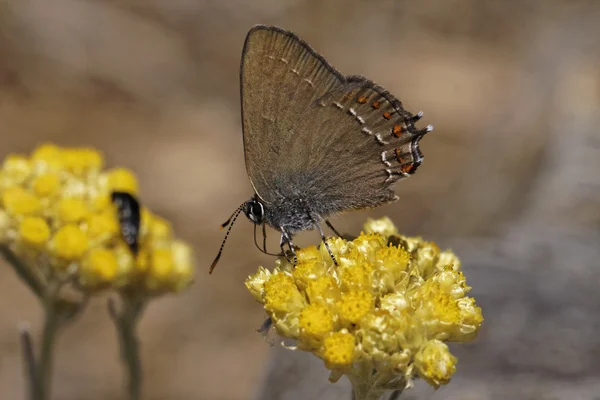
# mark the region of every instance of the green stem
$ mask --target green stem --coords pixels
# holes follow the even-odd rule
[[[53,358],[53,350],[56,337],[59,329],[79,314],[86,304],[86,298],[80,303],[60,298],[59,293],[62,284],[53,279],[44,280],[31,268],[24,263],[6,246],[0,244],[0,254],[13,268],[17,274],[34,293],[43,305],[45,313],[45,319],[41,339],[41,347],[36,359],[34,348],[28,327],[21,328],[21,341],[26,374],[28,382],[30,400],[45,400],[50,399]]]
[[[55,300],[51,298],[47,302],[45,309],[45,320],[42,333],[40,354],[39,355],[37,368],[38,382],[41,394],[40,400],[45,400],[50,399],[53,361],[53,352],[55,340],[59,328],[64,321],[61,317],[59,310],[57,309]]]
[[[137,335],[137,325],[145,305],[145,301],[132,296],[122,295],[121,298],[122,308],[120,314],[116,311],[113,303],[109,303],[109,309],[117,328],[120,341],[121,358],[126,368],[128,377],[128,386],[129,398],[132,400],[137,400],[141,399],[142,373],[139,341]]]
[[[20,329],[20,336],[24,368],[24,373],[27,379],[28,387],[28,398],[32,400],[36,400],[41,397],[40,390],[38,383],[38,377],[35,356],[31,337],[28,324],[24,324]]]
[[[374,387],[372,381],[368,380],[361,380],[354,377],[348,377],[352,385],[352,391],[353,389],[352,398],[354,400],[379,400],[384,393],[386,393],[384,389]]]

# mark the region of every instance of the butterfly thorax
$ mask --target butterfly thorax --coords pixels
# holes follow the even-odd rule
[[[316,222],[320,221],[320,215],[308,209],[308,203],[300,199],[290,199],[279,202],[273,204],[265,205],[265,216],[264,221],[273,228],[279,230],[283,228],[291,235],[300,231],[313,229]]]

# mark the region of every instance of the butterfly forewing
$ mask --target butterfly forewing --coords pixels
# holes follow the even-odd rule
[[[291,33],[275,27],[256,26],[248,34],[243,50],[241,66],[241,81],[242,115],[246,164],[248,173],[257,194],[267,201],[268,193],[272,193],[274,167],[288,156],[288,141],[292,135],[298,133],[287,130],[301,115],[305,108],[329,91],[342,85],[345,79],[307,45]]]
[[[305,43],[289,32],[269,27],[256,27],[248,35],[242,60],[241,76],[245,155],[248,173],[258,195],[267,203],[301,199],[311,205],[311,212],[322,216],[347,210],[373,207],[393,201],[396,197],[393,190],[394,182],[415,172],[422,159],[417,140],[428,130],[415,130],[413,115],[403,109],[401,103],[385,90],[366,78],[355,76],[345,78]]]

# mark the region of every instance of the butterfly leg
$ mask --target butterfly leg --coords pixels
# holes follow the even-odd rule
[[[285,255],[288,260],[288,261],[292,262],[287,255],[288,254],[284,249],[284,244],[288,244],[289,250],[293,256],[293,267],[296,267],[297,263],[297,258],[294,245],[289,234],[287,232],[284,227],[280,227],[280,229],[282,233],[280,241],[280,247],[283,255]]]
[[[335,265],[337,266],[339,265],[328,244],[327,240],[321,227],[320,225],[321,224],[315,223],[315,225],[319,231],[322,240],[327,250]]]
[[[333,226],[326,218],[325,222],[328,227],[337,235],[335,236],[342,237],[342,236]]]

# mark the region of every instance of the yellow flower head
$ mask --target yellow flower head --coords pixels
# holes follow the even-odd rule
[[[45,281],[70,279],[85,291],[96,291],[110,288],[137,292],[148,296],[169,292],[179,292],[193,281],[193,256],[189,245],[175,238],[170,223],[143,207],[142,223],[138,237],[139,253],[134,255],[122,237],[118,211],[111,199],[111,192],[118,191],[138,195],[139,189],[136,176],[128,169],[118,168],[102,172],[104,161],[100,152],[90,148],[63,148],[46,143],[34,150],[30,156],[9,155],[0,166],[0,244],[7,247],[41,278]]]
[[[323,245],[318,249],[313,246],[296,251],[298,262],[295,267],[285,258],[279,258],[273,272],[261,267],[258,272],[247,279],[246,285],[252,294],[264,307],[279,334],[296,341],[298,349],[312,352],[323,360],[332,373],[330,379],[334,381],[346,374],[352,384],[372,388],[374,392],[404,388],[411,385],[413,379],[420,377],[435,387],[448,383],[456,368],[456,359],[450,353],[444,341],[466,342],[475,338],[483,320],[480,309],[472,298],[465,296],[470,289],[460,268],[460,260],[450,251],[441,251],[435,243],[400,235],[388,218],[378,220],[369,220],[365,226],[365,232],[352,241],[336,238],[329,239],[328,244],[337,262],[336,266]]]

